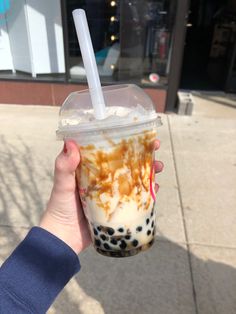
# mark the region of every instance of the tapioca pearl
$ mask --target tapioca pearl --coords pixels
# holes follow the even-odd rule
[[[142,230],[142,226],[138,226],[136,229],[136,232],[141,232]]]
[[[107,236],[103,234],[101,234],[100,237],[103,241],[106,241],[107,240]]]
[[[115,232],[116,231],[112,228],[108,227],[107,229],[107,233],[112,236]]]
[[[148,217],[146,220],[146,224],[148,225],[150,221],[150,219]]]
[[[147,233],[148,237],[151,233],[151,230],[148,230]]]
[[[98,234],[98,232],[96,228],[95,229],[94,227],[93,232],[96,237]]]
[[[125,249],[127,246],[126,242],[123,240],[121,240],[121,243],[119,245],[121,249]]]
[[[152,234],[154,236],[156,233],[156,228],[154,227]]]
[[[130,240],[131,239],[131,235],[126,235],[125,238],[126,240]]]
[[[154,243],[154,239],[153,239],[147,244],[152,245]]]
[[[97,239],[95,239],[95,245],[99,247],[101,245],[101,241]]]
[[[98,231],[101,231],[101,227],[99,225],[97,228]]]
[[[132,245],[135,247],[137,247],[139,243],[136,239],[132,241]]]
[[[111,244],[116,245],[117,245],[117,240],[114,238],[113,237],[110,241]]]
[[[123,228],[119,228],[118,231],[119,232],[121,233],[125,231],[124,230]]]
[[[154,221],[153,220],[151,226],[153,229],[154,225]]]
[[[110,250],[111,249],[108,243],[104,243],[103,245],[105,249]]]

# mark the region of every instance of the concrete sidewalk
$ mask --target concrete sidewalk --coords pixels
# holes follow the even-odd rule
[[[230,314],[236,313],[236,193],[235,185],[236,179],[236,119],[203,117],[196,115],[191,117],[168,115],[162,115],[163,126],[159,130],[161,145],[158,158],[165,163],[165,170],[158,176],[160,187],[158,198],[158,228],[157,239],[153,247],[148,251],[131,258],[121,259],[107,258],[99,255],[91,248],[81,254],[82,271],[70,282],[54,303],[48,313],[115,314]],[[48,199],[52,183],[53,166],[55,157],[61,149],[61,143],[55,140],[55,132],[59,108],[35,106],[0,105],[1,142],[0,169],[0,263],[4,260],[32,226],[37,223]]]

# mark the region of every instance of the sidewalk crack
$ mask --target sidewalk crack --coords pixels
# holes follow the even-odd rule
[[[180,204],[181,211],[183,222],[184,231],[186,242],[188,260],[189,264],[189,268],[192,285],[192,290],[196,314],[200,314],[199,313],[197,302],[197,296],[195,287],[193,271],[192,264],[191,254],[190,249],[189,240],[186,223],[182,197],[180,189],[180,181],[179,179],[177,165],[175,152],[173,138],[172,134],[171,125],[169,117],[169,115],[167,115],[168,128],[169,132],[171,146],[171,150],[172,154],[176,180],[178,189],[178,196]]]

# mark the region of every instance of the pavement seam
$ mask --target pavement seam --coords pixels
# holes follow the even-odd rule
[[[169,238],[163,239],[159,239],[157,234],[157,236],[156,240],[159,242],[163,243],[167,243],[172,242],[181,245],[185,245],[189,247],[191,249],[190,247],[193,246],[205,247],[219,249],[223,249],[236,250],[236,246],[229,246],[213,244],[207,243],[209,244],[197,242],[188,242],[178,241],[174,242],[173,239],[167,239]],[[20,226],[12,225],[0,224],[0,228],[2,227],[4,228],[15,229],[13,228],[25,230],[29,230],[34,226]]]
[[[182,197],[180,189],[180,181],[179,179],[177,165],[175,153],[173,140],[171,126],[169,115],[167,115],[167,121],[168,125],[169,135],[171,146],[171,152],[172,154],[176,180],[178,189],[177,188],[178,193],[178,197],[179,199],[182,217],[183,224],[185,237],[186,241],[187,253],[189,265],[190,277],[192,284],[192,289],[193,297],[195,308],[195,314],[199,314],[197,302],[197,296],[195,287],[194,278],[193,272],[191,255],[189,241],[185,216]]]
[[[28,226],[30,227],[23,226],[19,226],[11,225],[0,224],[0,227],[12,229],[14,228],[18,229],[29,230],[33,227]]]
[[[189,242],[189,244],[188,242],[189,246],[194,246],[205,247],[212,248],[221,249],[225,249],[236,250],[236,247],[234,246],[226,246],[214,244],[210,244],[195,242]]]

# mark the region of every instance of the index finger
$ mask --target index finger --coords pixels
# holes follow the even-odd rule
[[[160,146],[160,142],[157,138],[154,142],[154,150],[158,150]]]

